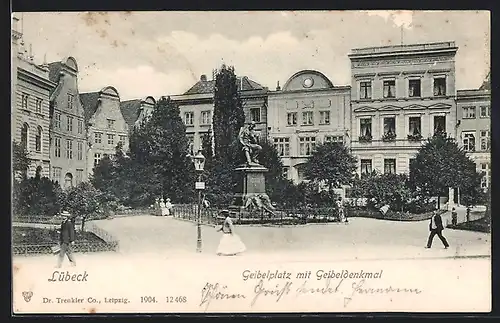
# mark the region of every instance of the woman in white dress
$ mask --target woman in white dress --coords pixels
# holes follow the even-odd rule
[[[243,252],[246,250],[246,246],[243,243],[238,235],[234,231],[234,227],[232,219],[231,219],[227,210],[221,211],[221,214],[227,214],[227,215],[222,226],[218,231],[223,231],[223,236],[221,237],[219,245],[217,249],[217,255],[222,256],[233,256]]]

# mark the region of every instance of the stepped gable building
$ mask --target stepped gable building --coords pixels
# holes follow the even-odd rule
[[[47,64],[38,65],[34,62],[34,58],[30,45],[29,52],[25,47],[22,38],[22,34],[17,28],[18,18],[13,17],[13,28],[11,31],[11,63],[11,106],[11,136],[12,140],[24,146],[28,152],[31,163],[26,175],[32,178],[38,171],[41,177],[49,177],[50,169],[49,128],[50,123],[49,116],[49,102],[50,94],[57,85],[49,79],[49,69]]]
[[[457,117],[459,126],[457,136],[463,148],[474,161],[478,171],[486,173],[482,180],[481,187],[486,191],[491,184],[491,144],[490,140],[491,136],[491,95],[490,74],[478,89],[460,90],[457,91]]]
[[[358,157],[358,172],[363,173],[375,171],[386,173],[408,173],[411,161],[424,140],[437,132],[443,132],[452,137],[456,136],[457,128],[455,74],[455,56],[458,49],[453,41],[445,42],[407,45],[389,46],[353,49],[349,56],[351,63],[351,98],[352,110],[351,143],[353,154]]]
[[[282,88],[278,85],[275,91],[269,91],[268,124],[269,136],[282,159],[284,167],[284,175],[295,182],[300,182],[304,180],[303,167],[317,144],[328,141],[340,142],[349,145],[348,131],[350,126],[350,86],[336,86],[321,72],[313,70],[303,70],[296,73],[289,78]]]
[[[135,128],[140,126],[143,121],[149,118],[153,111],[155,106],[156,102],[154,98],[150,96],[140,99],[127,100],[120,103],[120,109],[123,116],[127,124],[129,129],[130,134]]]
[[[49,77],[51,81],[57,84],[50,96],[50,153],[51,169],[50,178],[60,184],[62,188],[68,188],[76,185],[88,179],[87,168],[87,152],[88,148],[84,109],[80,100],[78,88],[78,65],[74,57],[69,57],[59,62],[55,62],[48,64],[50,70]]]
[[[175,102],[179,105],[181,115],[187,128],[186,132],[190,145],[190,149],[192,154],[201,149],[203,136],[212,129],[212,122],[214,106],[214,97],[215,79],[208,80],[206,75],[201,75],[200,80],[182,95],[171,96],[171,100]],[[242,100],[242,104],[245,114],[245,119],[246,123],[253,121],[256,123],[256,132],[263,138],[267,138],[267,93],[268,89],[245,76],[237,77],[239,95]]]
[[[100,91],[80,94],[80,98],[85,110],[85,120],[87,129],[89,144],[89,150],[87,156],[87,168],[90,175],[93,171],[93,167],[97,165],[104,156],[114,154],[118,143],[122,143],[124,152],[128,150],[128,145],[129,127],[122,114],[120,107],[120,97],[118,92],[113,86],[107,86]]]

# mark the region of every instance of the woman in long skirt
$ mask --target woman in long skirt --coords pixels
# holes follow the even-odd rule
[[[233,222],[229,215],[229,211],[225,210],[220,213],[227,215],[222,226],[219,230],[223,232],[223,236],[221,237],[219,245],[217,249],[217,255],[222,256],[231,256],[236,255],[245,251],[246,247],[243,243],[238,235],[234,231],[234,227]]]

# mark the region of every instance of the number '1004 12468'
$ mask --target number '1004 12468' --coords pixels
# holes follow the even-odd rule
[[[187,301],[187,297],[185,296],[179,296],[175,297],[171,296],[167,296],[166,299],[167,302],[170,303],[186,303]]]
[[[141,299],[141,303],[157,303],[155,297],[147,296],[142,296]]]

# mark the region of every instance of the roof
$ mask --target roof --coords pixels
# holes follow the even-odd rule
[[[479,89],[482,90],[491,90],[491,78],[490,71],[483,82],[483,83]]]
[[[195,84],[187,91],[184,93],[185,95],[192,94],[205,94],[214,92],[215,84],[215,80],[210,80],[204,81],[200,80]],[[252,80],[245,76],[243,77],[237,77],[237,81],[239,86],[239,91],[256,90],[261,90],[265,88],[258,83]]]
[[[50,81],[57,83],[58,83],[59,78],[59,74],[63,66],[63,63],[61,62],[54,62],[48,64],[49,68],[49,77]]]
[[[88,93],[82,93],[80,94],[80,98],[82,105],[84,109],[85,120],[88,121],[96,111],[98,106],[98,100],[100,96],[100,92],[90,92]]]
[[[141,107],[142,100],[139,99],[136,99],[132,100],[122,101],[120,104],[120,109],[122,113],[124,119],[128,125],[130,130],[131,129],[132,129],[139,116],[139,112]]]

